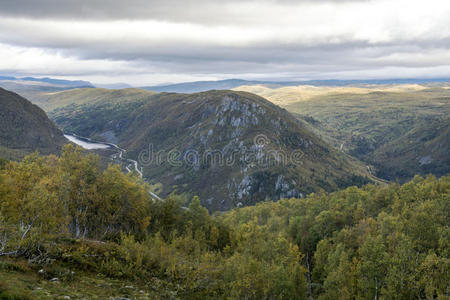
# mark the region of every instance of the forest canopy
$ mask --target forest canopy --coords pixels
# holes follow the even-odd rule
[[[116,164],[104,170],[99,168],[96,155],[84,155],[81,149],[67,144],[60,157],[31,155],[18,162],[1,162],[0,167],[0,258],[25,259],[34,270],[54,266],[101,274],[108,277],[134,281],[150,288],[161,298],[177,297],[183,298],[302,299],[381,299],[446,298],[449,292],[450,271],[450,176],[439,178],[417,176],[405,185],[393,184],[378,186],[369,184],[361,188],[352,187],[329,194],[319,193],[302,198],[283,199],[276,202],[269,201],[211,216],[195,196],[185,208],[180,197],[173,194],[162,201],[153,199],[148,192],[149,187],[135,174],[124,174]]]

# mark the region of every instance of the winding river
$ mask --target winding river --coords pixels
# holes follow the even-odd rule
[[[91,139],[74,135],[64,134],[67,139],[75,144],[80,146],[85,149],[89,150],[102,149],[110,149],[112,148],[117,150],[118,152],[111,157],[112,160],[118,158],[126,163],[126,167],[125,167],[128,172],[130,172],[133,170],[129,168],[131,167],[138,173],[141,178],[143,177],[142,168],[138,168],[138,161],[127,158],[123,158],[123,153],[127,151],[121,148],[115,144],[109,143],[105,143],[91,140]],[[150,195],[158,200],[162,200],[158,195],[151,191],[149,191]]]
[[[117,153],[112,155],[111,158],[113,160],[117,158],[126,163],[126,169],[129,173],[133,169],[138,173],[141,178],[143,178],[142,168],[139,168],[137,161],[128,158],[124,158],[123,153],[127,151],[119,147],[118,145],[110,143],[105,143],[97,141],[91,140],[91,139],[71,134],[64,134],[65,137],[74,144],[78,145],[87,150],[104,149],[110,149],[112,148],[117,150]],[[161,201],[165,201],[152,191],[148,191],[148,192],[152,198]],[[189,210],[189,208],[182,206],[181,208],[184,210]]]
[[[117,154],[112,155],[111,159],[115,159],[117,158],[126,163],[126,171],[131,172],[130,167],[138,173],[140,177],[143,177],[142,168],[138,168],[138,161],[123,157],[123,153],[127,151],[121,148],[115,144],[109,143],[105,143],[91,140],[91,139],[74,135],[64,134],[65,137],[70,141],[80,146],[85,149],[89,150],[102,149],[110,149],[112,148],[118,150]]]

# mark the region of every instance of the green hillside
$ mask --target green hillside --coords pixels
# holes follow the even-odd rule
[[[173,192],[184,194],[188,197],[197,194],[201,196],[206,206],[213,210],[225,210],[236,206],[252,204],[270,198],[300,196],[322,189],[329,191],[354,184],[361,184],[369,181],[366,167],[350,157],[331,148],[308,129],[304,123],[297,120],[284,110],[262,98],[250,93],[225,91],[212,91],[194,94],[161,93],[147,96],[141,99],[130,99],[123,96],[112,102],[110,97],[95,98],[98,92],[91,90],[94,97],[50,111],[51,118],[66,131],[93,138],[102,139],[118,143],[120,147],[127,149],[126,156],[138,160],[143,169],[144,177],[151,183],[160,187],[159,192],[163,195]],[[64,102],[76,90],[57,94],[52,103]]]
[[[62,145],[67,142],[62,133],[48,118],[44,111],[24,98],[12,92],[0,88],[0,157],[11,159],[17,159],[22,157],[26,154],[36,150],[43,154],[56,153],[60,151]]]

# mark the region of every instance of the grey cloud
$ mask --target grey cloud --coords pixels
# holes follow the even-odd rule
[[[286,34],[279,38],[277,32],[281,35],[291,29],[295,34],[296,24],[290,24],[292,15],[288,16],[287,27],[283,21],[268,18],[255,12],[253,18],[249,18],[248,7],[245,15],[240,13],[239,6],[245,4],[263,4],[267,6],[264,11],[271,5],[281,6],[283,10],[300,3],[308,5],[329,4],[333,7],[343,4],[374,2],[363,0],[328,0],[322,1],[304,0],[300,1],[288,0],[241,1],[235,0],[224,2],[205,0],[186,0],[182,2],[173,0],[148,1],[144,0],[122,1],[93,0],[89,1],[65,0],[41,0],[37,1],[15,0],[0,0],[0,30],[0,44],[20,47],[25,49],[36,48],[50,55],[58,55],[80,61],[94,62],[103,61],[102,67],[95,71],[95,66],[84,69],[80,68],[52,69],[53,74],[79,76],[105,74],[108,63],[115,66],[124,64],[107,74],[192,74],[196,76],[239,77],[243,74],[256,77],[305,79],[335,76],[341,74],[359,76],[367,69],[367,74],[381,74],[384,69],[396,68],[397,72],[415,68],[416,72],[422,68],[429,71],[438,66],[445,73],[449,54],[450,40],[446,24],[443,20],[440,33],[439,23],[428,31],[418,34],[406,30],[407,34],[394,34],[398,28],[379,28],[373,32],[370,25],[366,31],[356,32],[360,23],[338,29],[328,26],[311,27],[311,31],[317,30],[318,36],[307,31],[293,36]],[[95,21],[107,26],[118,20],[160,20],[176,23],[184,22],[201,24],[195,33],[186,32],[186,37],[177,35],[155,39],[135,34],[133,26],[129,28],[130,37],[125,30],[122,36],[113,31],[118,28],[111,25],[111,33],[102,31],[96,36],[79,29],[71,31],[70,23],[62,23],[68,19],[78,23]],[[258,32],[263,38],[240,44],[239,36],[232,44],[227,39],[210,41],[222,32],[222,24],[237,28],[236,35],[245,30],[250,41],[253,28],[267,28],[275,32],[274,37]],[[1,72],[17,72],[12,68]],[[216,31],[203,33],[212,27]],[[68,27],[60,29],[61,24]]]
[[[203,24],[245,22],[250,21],[239,16],[239,10],[228,13],[226,7],[240,6],[244,4],[289,6],[296,5],[303,3],[309,4],[328,3],[340,4],[351,2],[368,2],[372,0],[230,0],[222,1],[200,0],[130,0],[126,1],[114,0],[2,0],[0,4],[0,16],[11,16],[37,19],[84,20],[114,20],[121,19],[164,20],[176,22],[190,22]]]
[[[177,0],[133,0],[129,1],[93,0],[84,1],[76,0],[38,0],[34,1],[24,0],[3,0],[0,4],[0,14],[6,16],[12,16],[36,18],[65,19],[92,19],[96,20],[125,19],[159,19],[176,20],[181,22],[185,21],[194,20],[201,16],[204,18],[212,11],[220,9],[220,4],[216,2],[208,0],[185,0],[181,2]],[[239,0],[232,0],[227,3],[239,3]]]
[[[309,47],[301,45],[289,45],[269,44],[244,47],[226,47],[197,45],[193,44],[189,45],[152,45],[137,41],[124,44],[119,40],[107,44],[100,42],[96,43],[66,39],[59,40],[55,38],[33,40],[29,38],[19,39],[9,39],[9,43],[19,45],[23,47],[38,47],[46,49],[51,53],[56,52],[68,57],[75,57],[81,60],[107,60],[128,62],[135,73],[155,72],[168,73],[222,74],[240,74],[250,72],[263,74],[278,73],[288,73],[309,74],[313,72],[320,72],[347,71],[388,66],[398,66],[421,67],[429,64],[416,59],[397,62],[383,58],[394,53],[421,53],[434,49],[425,42],[412,45],[408,43],[392,43],[380,44],[375,47],[367,42],[349,40],[340,44],[325,44],[314,47]]]

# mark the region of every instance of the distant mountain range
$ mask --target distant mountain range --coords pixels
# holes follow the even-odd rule
[[[297,81],[254,81],[239,79],[230,79],[214,81],[201,81],[162,85],[140,87],[143,89],[150,90],[157,92],[166,92],[189,93],[199,92],[211,90],[227,90],[246,85],[263,85],[271,87],[293,86],[302,85],[325,86],[341,86],[352,85],[375,84],[420,84],[436,82],[450,82],[450,78],[435,78],[431,79],[391,79],[357,80],[319,80]]]
[[[228,90],[243,86],[263,85],[270,88],[307,85],[316,86],[338,86],[361,85],[378,85],[401,84],[424,84],[450,82],[450,78],[441,78],[421,79],[408,78],[404,79],[383,79],[361,80],[333,80],[335,79],[323,80],[289,81],[265,81],[257,80],[229,79],[213,81],[204,81],[186,82],[171,84],[139,87],[142,89],[158,92],[193,93],[211,90]],[[76,88],[97,88],[116,89],[133,88],[133,86],[127,83],[95,84],[95,85],[88,81],[80,80],[66,80],[43,77],[45,78],[26,77],[0,76],[0,87],[16,92],[20,94],[33,102],[38,99],[41,92],[47,92],[58,91]]]
[[[19,78],[11,76],[0,76],[0,87],[18,94],[34,103],[38,102],[40,98],[43,94],[57,92],[77,88],[94,88],[94,85],[87,81],[79,80],[74,81],[49,78],[43,78],[25,77]]]
[[[26,77],[19,78],[10,76],[0,76],[0,81],[26,81],[40,83],[46,83],[52,85],[70,87],[76,88],[82,87],[86,88],[89,87],[93,88],[95,86],[90,83],[91,82],[81,80],[77,80],[73,81],[69,80],[55,79],[46,77],[42,78]]]

